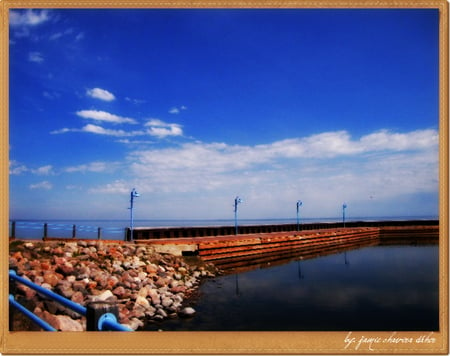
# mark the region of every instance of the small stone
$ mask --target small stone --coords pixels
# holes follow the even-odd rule
[[[83,247],[87,247],[87,242],[82,240],[81,240],[79,241],[78,242],[78,246]]]
[[[84,291],[86,287],[87,283],[83,280],[79,281],[76,281],[72,283],[72,287],[74,291]]]
[[[187,288],[185,286],[179,285],[177,286],[175,286],[170,289],[171,292],[174,293],[185,293]]]
[[[43,283],[44,283],[44,279],[43,276],[37,275],[39,276],[35,276],[34,281],[35,284],[40,285]]]
[[[164,297],[161,302],[162,305],[167,308],[168,307],[172,305],[173,304],[173,300],[172,299],[168,297]]]
[[[156,314],[162,316],[163,318],[167,318],[168,316],[166,312],[165,313],[164,309],[158,309],[156,312]]]
[[[145,266],[147,273],[151,274],[156,273],[157,273],[158,269],[156,265],[154,264],[149,264]]]
[[[138,296],[135,303],[137,304],[135,305],[139,305],[147,309],[150,307],[150,303],[149,302],[146,298],[139,295]]]
[[[128,326],[133,330],[135,331],[141,327],[145,326],[144,325],[144,323],[140,320],[136,318],[132,318],[127,325]]]
[[[51,271],[48,271],[44,274],[43,279],[44,277],[44,282],[52,286],[53,287],[57,285],[59,280],[62,279],[62,275],[60,275],[56,273]]]
[[[62,255],[60,256],[64,255],[64,251],[62,247],[59,246],[57,247],[52,250],[52,254],[55,255]]]
[[[179,313],[180,316],[185,317],[189,317],[193,316],[196,312],[192,307],[184,307]]]
[[[107,299],[112,298],[114,297],[113,293],[109,290],[105,290],[105,291],[98,295],[93,297],[93,301],[106,301]]]
[[[122,286],[118,286],[120,287],[117,287],[111,292],[115,295],[120,299],[126,298],[130,295],[129,294],[126,289]]]
[[[74,292],[71,298],[72,301],[78,304],[83,304],[84,298],[83,294],[79,291],[75,292]]]
[[[47,261],[42,261],[41,264],[41,269],[44,270],[49,270],[51,266],[51,264]]]
[[[156,287],[160,288],[166,286],[167,284],[165,279],[163,278],[158,278],[158,279],[155,283]]]
[[[34,248],[34,244],[30,242],[27,243],[26,244],[25,242],[24,247],[28,249],[32,249]]]

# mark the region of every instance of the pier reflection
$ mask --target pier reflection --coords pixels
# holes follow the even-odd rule
[[[300,280],[304,278],[300,265],[301,261],[340,253],[344,253],[344,262],[347,267],[350,263],[345,252],[365,247],[376,246],[380,243],[376,241],[368,241],[370,242],[349,246],[343,246],[336,248],[325,249],[321,251],[312,251],[306,252],[302,250],[293,250],[279,254],[262,254],[257,256],[236,258],[226,258],[214,261],[214,264],[221,270],[224,275],[242,273],[257,269],[261,269],[268,268],[289,263],[298,260],[298,275]]]
[[[346,252],[372,246],[401,245],[409,245],[413,246],[422,245],[434,245],[438,243],[438,234],[427,238],[412,235],[407,238],[403,237],[400,239],[388,239],[372,240],[364,242],[363,241],[356,244],[344,245],[307,251],[300,249],[294,249],[280,253],[266,253],[257,255],[225,258],[219,260],[215,260],[214,263],[221,270],[224,275],[242,273],[257,269],[261,269],[268,268],[289,263],[293,261],[298,261],[298,276],[299,280],[304,279],[304,275],[301,270],[301,261],[336,254],[343,253],[345,267],[350,267],[350,261]]]

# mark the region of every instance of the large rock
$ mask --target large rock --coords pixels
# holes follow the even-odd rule
[[[56,329],[60,331],[83,331],[83,327],[82,327],[81,323],[73,319],[66,315],[55,315],[48,312],[44,310],[39,316],[48,323]]]

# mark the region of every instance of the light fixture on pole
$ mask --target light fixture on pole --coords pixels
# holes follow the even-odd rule
[[[237,213],[238,207],[237,209],[238,205],[239,204],[243,202],[243,200],[237,196],[234,201],[234,208],[235,226],[235,233],[237,236],[238,232]]]
[[[134,189],[136,188],[133,188],[130,195],[130,234],[130,240],[133,241],[133,206],[134,198],[138,197],[141,195]]]
[[[342,206],[343,216],[343,226],[345,229],[345,209],[347,208],[347,204],[345,202]]]
[[[297,231],[301,230],[300,229],[300,225],[299,210],[300,206],[302,206],[302,201],[300,200],[298,200],[296,204],[297,220]]]

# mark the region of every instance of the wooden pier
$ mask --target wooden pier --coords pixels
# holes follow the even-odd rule
[[[295,255],[300,256],[315,256],[334,251],[350,249],[371,245],[400,243],[406,244],[438,243],[439,235],[439,227],[435,226],[379,227],[362,227],[279,232],[232,235],[174,238],[140,239],[135,240],[136,243],[150,244],[157,252],[178,255],[197,255],[205,261],[211,261],[218,265],[232,264],[260,260],[274,260]]]

